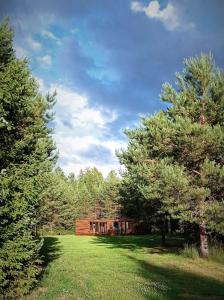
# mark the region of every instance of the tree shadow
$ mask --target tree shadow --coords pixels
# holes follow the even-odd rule
[[[158,299],[169,300],[174,300],[178,299],[183,300],[220,300],[224,299],[224,283],[220,278],[220,281],[205,275],[205,276],[191,272],[188,270],[182,270],[175,264],[171,264],[164,266],[158,265],[157,263],[149,262],[146,255],[146,259],[140,259],[133,253],[137,250],[144,250],[144,252],[151,254],[165,254],[172,253],[179,254],[184,242],[184,239],[180,237],[169,237],[166,247],[161,246],[161,238],[157,235],[148,235],[144,236],[97,236],[92,242],[95,244],[113,249],[123,249],[130,250],[123,254],[123,255],[136,264],[136,273],[139,279],[137,280],[133,288],[138,290],[145,299],[158,300]]]
[[[44,276],[48,274],[48,268],[49,264],[60,257],[61,253],[61,245],[58,239],[59,238],[54,237],[46,236],[44,237],[43,238],[43,244],[40,251],[40,255],[42,263],[41,263],[40,267],[40,271],[36,279],[37,279],[37,281],[35,285],[30,289],[33,290],[41,286],[41,280],[43,277]]]
[[[130,251],[134,251],[143,249],[151,254],[156,253],[162,254],[171,253],[176,253],[183,247],[184,239],[181,237],[169,237],[166,243],[166,246],[162,246],[161,236],[155,235],[146,235],[140,236],[134,235],[136,236],[129,235],[131,236],[97,236],[92,242],[99,245],[106,245],[110,248],[118,248],[129,249]]]
[[[58,238],[54,237],[44,237],[44,240],[43,245],[41,249],[40,254],[42,258],[43,263],[42,264],[43,268],[46,269],[49,263],[59,258],[61,253],[61,246],[59,241]]]
[[[138,259],[130,255],[125,255],[132,261],[137,264],[137,272],[140,277],[147,279],[147,283],[142,286],[138,287],[138,282],[135,286],[145,292],[143,296],[146,299],[161,299],[172,300],[176,299],[201,300],[220,300],[224,299],[224,282],[211,278],[186,271],[181,270],[176,267],[168,267],[160,266],[156,265],[144,260]],[[152,291],[156,294],[163,297],[154,297],[150,295]]]

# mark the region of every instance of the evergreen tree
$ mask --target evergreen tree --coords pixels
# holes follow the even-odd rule
[[[61,169],[57,168],[56,170],[48,174],[46,179],[47,187],[44,191],[42,199],[41,212],[41,228],[46,232],[53,232],[62,233],[67,231],[73,229],[74,221],[78,215],[79,211],[79,205],[76,184],[76,182],[73,177],[66,177]]]
[[[157,204],[159,208],[164,215],[168,214],[199,225],[200,231],[200,244],[202,256],[208,257],[208,248],[207,229],[224,233],[223,211],[224,207],[223,201],[224,181],[223,165],[224,141],[223,119],[224,115],[224,73],[214,65],[211,56],[202,55],[185,61],[185,67],[182,74],[177,74],[177,90],[168,84],[163,85],[162,100],[172,103],[170,107],[165,111],[148,118],[142,118],[142,127],[127,132],[130,142],[127,150],[119,154],[120,160],[126,167],[128,172],[134,180],[139,192],[147,199]]]
[[[55,99],[54,95],[52,96],[42,97],[38,91],[38,84],[31,74],[26,60],[17,60],[12,49],[12,31],[7,21],[5,19],[0,26],[0,137],[0,248],[0,283],[1,289],[0,293],[4,299],[14,299],[28,292],[36,280],[36,275],[40,272],[39,263],[39,251],[41,247],[41,241],[37,233],[37,226],[39,218],[39,207],[44,184],[43,179],[45,173],[50,171],[55,158],[54,151],[54,145],[50,135],[49,122],[51,118],[49,111],[54,103]]]
[[[115,171],[110,171],[107,177],[104,181],[101,196],[101,204],[103,212],[103,216],[106,218],[116,218],[120,217],[121,210],[121,206],[119,200],[120,199],[119,194],[120,180],[117,176]]]
[[[91,169],[81,170],[81,171],[78,177],[77,184],[77,189],[79,201],[80,205],[79,204],[80,210],[80,217],[86,217],[94,214],[96,218],[101,216],[102,192],[103,184],[104,180],[102,174],[95,167]]]

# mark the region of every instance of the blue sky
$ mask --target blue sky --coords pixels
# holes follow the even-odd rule
[[[216,62],[220,67],[224,66],[223,54],[224,50],[224,0],[165,0],[161,1],[101,0],[65,0],[61,1],[45,0],[34,1],[28,0],[2,0],[0,4],[0,16],[8,15],[15,31],[14,43],[17,56],[29,58],[31,69],[38,80],[42,93],[57,90],[56,117],[54,123],[54,138],[60,153],[59,163],[66,173],[73,172],[77,174],[81,168],[97,166],[105,176],[110,169],[119,169],[119,164],[115,154],[115,150],[126,146],[127,140],[123,133],[124,128],[132,128],[138,124],[139,115],[148,115],[166,107],[159,99],[162,83],[175,81],[175,72],[181,70],[183,59],[191,56],[198,55],[202,52],[212,52]]]

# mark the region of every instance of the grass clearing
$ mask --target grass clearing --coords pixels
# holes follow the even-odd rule
[[[159,300],[192,299],[190,300],[205,299],[211,300],[216,299],[224,300],[224,265],[220,263],[207,260],[186,258],[177,254],[177,249],[175,245],[179,244],[183,241],[173,240],[169,241],[170,247],[165,248],[160,246],[160,238],[154,235],[141,236],[99,237],[92,237],[68,235],[64,236],[54,236],[45,238],[45,252],[49,254],[46,257],[46,270],[40,282],[40,285],[35,288],[30,295],[25,298],[27,300],[87,300],[115,300],[119,299],[126,300],[146,299]]]

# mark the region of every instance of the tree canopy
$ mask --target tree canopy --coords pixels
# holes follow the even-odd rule
[[[224,141],[224,72],[216,67],[211,55],[201,55],[200,57],[192,58],[185,60],[182,74],[177,74],[176,89],[169,84],[164,84],[161,96],[162,100],[171,103],[167,109],[149,117],[142,118],[140,127],[126,131],[129,141],[128,148],[118,154],[121,162],[127,169],[125,176],[129,178],[141,196],[151,202],[151,204],[164,214],[168,213],[177,218],[194,223],[199,225],[201,235],[201,251],[204,256],[208,256],[207,233],[207,228],[223,233],[224,229],[223,211],[224,207],[223,199],[224,185],[224,169],[223,165]]]

